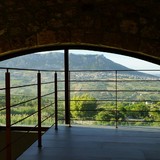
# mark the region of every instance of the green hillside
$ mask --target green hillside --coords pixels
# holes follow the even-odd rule
[[[70,61],[70,84],[70,91],[71,107],[75,110],[74,106],[77,106],[78,111],[71,112],[73,121],[77,123],[78,119],[93,120],[99,122],[98,124],[109,124],[113,125],[115,122],[116,114],[115,110],[117,110],[117,119],[124,122],[124,124],[128,123],[128,119],[138,125],[156,125],[160,118],[159,106],[160,92],[160,78],[156,76],[132,70],[122,65],[116,63],[108,59],[103,55],[79,55],[71,53],[69,57]],[[64,70],[64,55],[61,53],[51,53],[47,54],[33,54],[4,61],[0,63],[0,67],[40,69],[59,70]],[[28,71],[10,70],[11,74],[11,86],[31,84],[37,84],[37,72]],[[34,87],[22,87],[19,89],[12,89],[11,96],[11,105],[24,101],[37,96],[37,89],[35,85]],[[20,111],[19,107],[12,110],[12,118],[13,122],[35,111],[38,103],[34,100],[33,102],[20,106],[21,110]],[[58,82],[59,117],[59,119],[64,119],[64,82]],[[54,81],[54,74],[42,72],[42,82]],[[42,95],[54,91],[53,84],[42,85]],[[0,88],[5,87],[4,78],[4,74],[5,70],[0,70]],[[30,125],[35,124],[36,116],[33,116],[32,118],[21,124],[23,125],[27,123]],[[43,99],[43,105],[46,105],[53,100],[53,95]],[[1,99],[0,104],[1,104],[0,108],[5,107],[4,96],[4,91],[0,92]],[[81,110],[85,109],[90,106],[95,109],[94,114]],[[5,124],[5,112],[1,112],[0,124]],[[58,81],[64,80],[64,72],[58,72]],[[44,115],[48,115],[51,110],[46,110]],[[46,125],[50,124],[50,120],[44,124]],[[95,102],[90,103],[90,99]]]
[[[70,70],[125,70],[125,72],[119,72],[119,74],[123,75],[143,77],[153,77],[153,75],[146,74],[141,72],[133,71],[135,72],[129,72],[130,69],[124,66],[114,62],[108,59],[103,55],[89,55],[75,54],[71,53],[69,56],[69,66]],[[64,54],[60,52],[50,52],[47,54],[32,54],[24,56],[19,56],[21,57],[14,58],[0,62],[0,67],[19,68],[39,69],[56,70],[63,70],[64,68]]]

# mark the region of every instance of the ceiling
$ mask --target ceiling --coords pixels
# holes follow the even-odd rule
[[[2,60],[14,57],[39,51],[51,50],[67,48],[82,49],[86,49],[112,52],[142,59],[159,64],[160,64],[160,0],[67,0],[28,0],[24,1],[16,0],[6,0],[4,1],[0,1],[0,60]]]

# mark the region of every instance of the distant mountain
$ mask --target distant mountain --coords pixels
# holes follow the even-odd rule
[[[64,57],[63,53],[57,52],[55,53],[51,52],[47,54],[32,54],[11,59],[0,62],[0,67],[20,68],[39,69],[46,69],[59,70],[64,69]],[[75,54],[71,53],[69,57],[70,61],[70,70],[132,70],[124,66],[114,62],[108,59],[103,55],[87,55]],[[128,71],[124,74],[130,75],[146,77],[153,77],[153,75],[151,75],[135,71],[131,73],[131,72]]]
[[[46,54],[32,54],[18,57],[7,60],[0,62],[0,67],[6,67],[15,68],[19,68],[36,69],[57,69],[63,69],[63,54],[61,53],[50,53]]]
[[[128,70],[130,69],[124,66],[114,62],[108,59],[103,55],[84,55],[70,54],[70,69],[79,69],[86,70],[84,69],[89,70],[87,69],[92,70]]]

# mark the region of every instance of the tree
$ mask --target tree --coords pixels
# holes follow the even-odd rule
[[[158,126],[160,126],[159,122],[160,120],[160,102],[158,102],[152,106],[149,113],[150,118],[153,123],[153,125]]]
[[[74,96],[71,101],[70,108],[71,106],[71,116],[76,119],[93,119],[95,116],[97,112],[96,113],[97,102],[96,104],[96,99],[93,97],[87,94],[85,94],[78,96]]]
[[[98,114],[96,115],[96,119],[98,122],[98,124],[112,124],[113,126],[116,117],[116,113],[115,109],[116,109],[115,105],[110,103],[105,103],[107,104],[104,104],[100,106],[99,106],[97,110],[98,110]]]
[[[141,103],[137,103],[129,105],[127,108],[127,114],[126,115],[135,119],[144,119],[144,118],[149,116],[149,106],[142,102]]]

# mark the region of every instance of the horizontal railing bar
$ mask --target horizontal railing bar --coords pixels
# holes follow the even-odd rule
[[[146,99],[140,100],[136,100],[122,99],[117,99],[117,101],[121,102],[125,101],[126,102],[160,102],[159,100],[150,100]]]
[[[6,109],[6,107],[2,108],[0,108],[0,111],[2,111]]]
[[[133,113],[136,112],[143,112],[141,113],[150,112],[160,112],[159,110],[153,111],[147,111],[137,110],[131,111],[133,110],[128,110],[124,111],[113,109],[107,109],[109,110],[105,109],[99,109],[95,110],[69,110],[71,111],[75,112],[73,111],[80,112],[86,111],[93,112],[99,112],[103,111],[116,112],[126,112],[124,113],[133,112]],[[60,111],[65,111],[63,110],[62,110]]]
[[[46,107],[41,108],[41,111],[53,105],[54,104],[56,103],[54,102],[50,104],[45,106]]]
[[[160,92],[160,90],[115,90],[117,89],[113,90],[89,90],[85,89],[87,90],[81,89],[83,90],[70,90],[70,92]]]
[[[69,70],[69,72],[110,72],[108,71],[113,72],[129,72],[127,71],[132,72],[137,72],[137,71],[141,72],[152,71],[156,71],[154,72],[160,71],[159,69],[135,69],[137,70],[129,69],[123,69],[125,70],[121,69],[123,70],[119,69],[115,70],[113,69],[109,69],[111,70]],[[29,71],[27,70],[32,71],[42,71],[47,72],[45,71],[50,72],[64,72],[64,70],[59,70],[45,69],[46,70],[42,69],[33,69],[27,68],[29,69],[25,68],[14,68],[6,67],[8,68],[2,67],[0,67],[0,69],[16,70],[25,70]]]
[[[122,101],[127,102],[160,102],[159,100],[144,100],[146,99],[140,100],[133,100],[121,99],[116,100],[119,102],[124,102]],[[96,100],[98,99],[94,100],[84,100],[78,99],[80,100],[69,100],[72,101],[98,101],[96,102],[101,101],[108,101],[106,102],[110,101],[113,102],[114,101],[115,103],[116,99],[102,99]],[[61,99],[59,100],[57,101],[66,101]]]
[[[124,81],[119,80],[115,81],[117,80],[80,80],[70,81],[70,83],[74,83],[78,82],[79,83],[92,82],[104,82],[108,83],[111,82],[115,83],[115,82],[119,83],[123,83],[127,82],[125,83],[134,82],[160,82],[160,79],[155,79],[157,80],[132,80],[134,81],[130,80],[126,81],[122,80]],[[64,81],[57,81],[60,82],[66,82]]]
[[[96,100],[89,99],[85,100],[83,99],[80,99],[76,100],[69,100],[72,101],[97,101],[95,102],[102,101],[114,101],[116,100],[112,100],[106,99],[100,100],[94,99]]]
[[[108,71],[112,72],[116,72],[118,70],[69,70],[69,72],[110,72]],[[120,69],[119,71],[121,71]],[[128,71],[128,70],[127,69],[127,71]]]
[[[30,84],[26,85],[14,86],[10,87],[10,89],[23,88],[24,87],[37,86],[37,84]]]
[[[91,117],[88,117],[88,119],[83,119],[71,118],[71,120],[80,121],[87,121],[85,120],[90,121],[96,121],[94,122],[98,121],[96,122],[101,121],[112,122],[116,122],[116,120],[111,119],[113,120],[99,120],[91,119]]]
[[[160,82],[160,77],[157,78],[159,79],[143,79],[142,81],[142,79],[128,80],[121,80],[117,79],[117,82]]]
[[[39,112],[37,111],[36,111],[31,114],[27,116],[16,122],[10,125],[12,126],[20,122],[21,122],[26,119],[32,116],[37,113]]]
[[[79,112],[88,111],[96,112],[101,111],[97,109],[98,110],[69,110],[72,111],[77,111]],[[101,110],[103,111],[115,111],[113,110]]]
[[[0,90],[5,90],[7,88],[0,88]]]
[[[150,112],[159,112],[160,114],[160,111],[159,110],[153,111],[143,111],[139,110],[133,111],[129,110],[125,111],[116,110],[119,112],[126,112],[124,113],[131,112],[143,112],[141,113]]]
[[[85,89],[84,91],[84,89],[78,90],[72,90],[71,88],[70,92],[157,92],[155,93],[160,92],[160,90],[134,90],[136,89],[132,90],[115,90],[117,89],[113,90],[89,90]],[[64,90],[58,90],[58,92],[64,92]]]
[[[13,108],[22,104],[32,101],[37,99],[37,97],[30,99],[16,104],[12,105],[11,104],[11,108]]]
[[[49,95],[56,93],[54,92],[50,92],[50,93],[42,95],[41,98],[44,97],[45,97]]]
[[[147,102],[145,101],[150,102],[160,102],[159,100],[146,100],[148,99],[144,100],[146,99],[140,100],[136,100],[122,99],[117,99],[117,101],[121,102],[125,101],[126,102]],[[104,102],[107,101],[108,102],[109,101],[113,102],[114,101],[115,103],[116,99],[102,99],[96,100],[98,99],[94,100],[89,99],[87,100],[79,99],[77,100],[69,100],[72,101],[94,101],[98,102],[101,101],[99,102],[104,101]],[[64,100],[58,100],[61,101],[66,101]]]
[[[160,82],[160,78],[158,79],[151,80],[149,79],[143,80],[139,79],[133,80],[116,80],[118,81],[114,80],[106,80],[108,79],[104,80],[100,80],[102,79],[96,80],[71,80],[68,82],[73,83],[79,82],[78,83],[93,82],[104,82],[108,83],[111,82],[115,83],[115,82],[119,83],[123,83],[127,82],[125,83],[134,82]],[[66,82],[63,80],[59,81],[61,80],[57,81],[60,82]]]
[[[41,83],[42,85],[47,84],[51,84],[55,82],[53,81],[49,81],[51,82],[45,82]]]
[[[138,69],[134,70],[134,69],[116,70],[110,69],[112,70],[69,70],[69,72],[110,72],[108,71],[113,72],[125,72],[129,71],[131,72],[135,72],[139,71],[139,72],[143,71],[141,72],[145,71],[143,72],[148,71],[156,71],[154,72],[160,71],[159,69]],[[64,72],[64,70],[55,70],[49,69],[47,70],[48,69],[43,70],[45,69],[40,69],[26,68],[18,68],[12,67],[14,68],[8,67],[0,67],[0,69],[7,70],[19,70],[32,71],[36,71],[51,72]]]
[[[54,115],[56,114],[54,113],[52,114],[40,122],[42,122],[42,123],[46,121],[48,119]]]
[[[75,82],[116,82],[116,80],[106,80],[102,79],[104,80],[98,79],[100,80],[71,80],[69,81],[70,83]],[[59,82],[59,81],[58,80],[58,82]]]
[[[122,83],[127,82],[125,83],[132,82],[160,82],[160,78],[158,79],[152,79],[154,80],[147,79],[143,80],[139,79],[131,80],[118,80],[120,79],[116,80],[109,80],[105,79],[107,80],[101,79],[96,80],[98,79],[95,80],[71,80],[68,82],[72,83],[76,82],[75,83],[77,82],[79,83],[92,82],[104,82],[108,83],[109,82],[114,82],[112,83],[118,82],[116,83],[121,82],[121,83],[124,82]],[[60,82],[59,80],[58,82]]]
[[[82,89],[80,90],[70,90],[70,92],[104,92],[108,91],[111,92],[115,92],[117,90],[89,90],[85,89],[87,90]]]
[[[100,108],[96,109],[93,110],[91,109],[86,110],[88,109],[76,110],[71,109],[70,111],[96,111],[94,112],[101,111],[112,111],[125,112],[160,112],[160,110],[153,111],[149,111],[137,110],[130,110],[122,111],[118,109],[113,109],[115,108],[111,109],[106,109],[102,108],[103,109]],[[116,108],[115,105],[114,107]],[[107,108],[107,106],[105,107]],[[113,106],[112,105],[112,107],[113,107]],[[62,110],[61,109],[61,111],[62,111]]]
[[[60,72],[66,72],[63,70],[53,70],[53,71],[58,73],[58,72],[62,73]]]
[[[64,80],[58,80],[57,82],[59,83],[64,82],[66,81]]]
[[[118,122],[140,122],[147,123],[147,122],[151,123],[156,122],[160,122],[160,121],[154,121],[150,120],[152,121],[141,120],[137,121],[139,120],[118,120]]]

